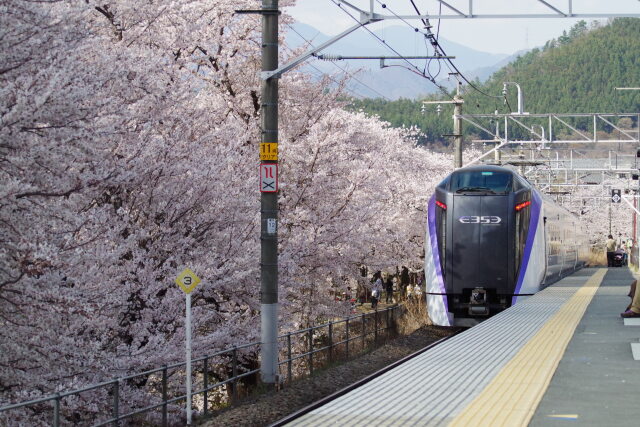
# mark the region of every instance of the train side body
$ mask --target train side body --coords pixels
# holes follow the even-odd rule
[[[425,243],[425,271],[429,314],[433,322],[439,325],[452,325],[455,318],[481,318],[497,313],[516,303],[519,298],[536,293],[543,287],[584,265],[586,253],[579,248],[587,241],[582,234],[576,217],[543,196],[524,179],[511,169],[494,166],[477,166],[456,170],[440,184],[428,204],[427,227]]]

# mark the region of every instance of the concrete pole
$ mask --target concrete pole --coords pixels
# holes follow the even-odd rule
[[[269,384],[276,384],[278,370],[278,348],[277,344],[278,328],[278,247],[277,229],[278,207],[277,192],[261,192],[261,262],[260,267],[261,281],[261,377],[263,382]],[[278,68],[278,0],[262,0],[262,71],[271,71]],[[262,82],[261,105],[262,132],[261,143],[278,143],[278,78],[270,78]],[[268,160],[261,163],[277,164],[277,160]]]
[[[496,149],[494,152],[494,160],[497,164],[501,164],[501,151],[497,148],[501,143],[500,141],[496,141],[495,146],[496,144]],[[499,122],[500,121],[496,120],[496,129],[495,133],[499,138]],[[496,112],[497,114],[497,109]]]
[[[612,209],[611,205],[612,205],[611,199],[608,204],[609,224],[609,234],[612,235]]]
[[[633,237],[633,245],[631,248],[632,251],[634,251],[636,260],[634,267],[637,272],[640,267],[640,253],[638,250],[639,245],[638,244],[638,221],[640,216],[635,211],[633,214],[633,232],[634,230]],[[636,209],[640,209],[640,191],[638,191],[636,195],[635,201]]]
[[[454,127],[453,131],[454,137],[454,168],[460,168],[463,166],[462,155],[462,120],[460,116],[462,112],[463,99],[460,93],[460,83],[458,83],[457,90],[457,94],[453,97],[454,105],[454,114],[453,118],[454,122]]]

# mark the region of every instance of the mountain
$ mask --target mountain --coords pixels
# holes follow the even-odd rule
[[[505,81],[519,82],[526,97],[526,110],[530,112],[576,113],[585,112],[637,112],[640,108],[640,93],[631,91],[624,93],[616,91],[614,87],[631,86],[638,87],[640,83],[640,18],[618,18],[603,26],[594,24],[589,28],[585,21],[580,21],[570,31],[549,42],[542,48],[533,50],[521,56],[495,73],[482,86],[483,90],[493,93],[499,93]],[[486,106],[487,102],[481,94],[470,92],[469,100]]]
[[[463,87],[464,101],[463,111],[467,113],[508,113],[516,107],[515,90],[510,90],[506,102],[502,96],[503,82],[516,82],[521,86],[525,100],[525,111],[533,113],[637,113],[640,109],[640,91],[616,91],[615,87],[639,87],[640,81],[640,18],[618,18],[603,26],[597,23],[589,25],[583,21],[578,22],[569,32],[547,42],[544,46],[519,55],[497,71],[485,82]],[[421,142],[431,144],[448,144],[448,138],[441,136],[451,133],[450,106],[442,105],[442,117],[435,113],[435,106],[427,106],[425,114],[421,113],[422,101],[405,99],[391,102],[381,99],[353,100],[351,108],[376,115],[396,126],[418,126],[426,135]],[[633,127],[627,118],[624,123],[616,123],[623,128]],[[573,124],[579,128],[587,129],[587,124],[577,121]],[[431,100],[447,99],[440,95],[432,95]]]
[[[490,66],[476,68],[464,73],[465,76],[470,80],[478,80],[482,82],[486,81],[490,77],[497,71],[502,68],[515,61],[519,57],[524,55],[530,50],[521,50],[511,55],[506,57],[501,60]]]
[[[324,61],[315,59],[304,64],[301,69],[312,74],[326,73],[330,74],[335,73],[343,74],[345,68],[351,74],[355,74],[348,86],[350,90],[362,96],[375,98],[383,96],[391,99],[408,98],[413,99],[435,93],[439,90],[425,78],[402,67],[411,67],[405,60],[385,60],[386,68],[380,68],[380,60],[360,60]],[[407,26],[390,26],[383,29],[378,29],[372,32],[394,50],[387,48],[366,29],[359,29],[321,51],[323,55],[362,56],[421,56],[434,54],[430,45],[426,49],[424,37]],[[439,42],[447,54],[456,57],[455,64],[465,74],[479,78],[486,77],[499,68],[498,64],[509,56],[502,54],[493,54],[477,51],[444,39],[440,37]],[[315,47],[331,38],[313,27],[300,23],[294,23],[285,35],[285,42],[290,48],[297,49],[304,47],[309,40]],[[436,80],[441,81],[447,78],[449,70],[443,62],[439,67],[437,61],[431,60],[428,68]],[[425,68],[426,60],[411,60],[422,72]]]

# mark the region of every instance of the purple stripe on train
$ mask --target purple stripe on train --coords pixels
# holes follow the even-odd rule
[[[430,199],[428,203],[428,221],[431,249],[440,291],[443,295],[444,302],[446,310],[448,307],[448,300],[446,295],[446,291],[443,278],[439,256],[439,251],[437,239],[436,214],[435,194]]]
[[[516,295],[512,297],[512,305],[516,304],[517,296],[522,286],[533,247],[533,245],[538,226],[539,219],[542,208],[542,200],[536,191],[532,191],[532,196],[531,213],[528,233],[521,265],[514,293]]]

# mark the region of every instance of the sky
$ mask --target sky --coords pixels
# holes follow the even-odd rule
[[[521,50],[542,46],[545,42],[562,34],[563,30],[568,30],[580,19],[562,18],[543,19],[444,19],[440,21],[440,37],[477,50],[491,53],[512,54]],[[357,23],[330,0],[297,0],[297,5],[286,10],[295,20],[312,26],[327,35],[334,35]],[[631,13],[640,14],[640,0],[546,0],[546,2],[564,11],[568,11],[568,4],[572,4],[573,13],[580,14],[609,13]],[[473,14],[518,14],[529,13],[550,14],[554,12],[537,0],[473,0]],[[415,13],[409,0],[373,0],[375,13],[407,15]],[[413,0],[422,13],[437,14],[440,6],[436,0]],[[400,20],[386,20],[367,26],[372,29],[395,25],[407,25]],[[447,3],[466,13],[469,8],[469,0],[447,0]],[[349,3],[368,11],[371,0],[350,0]],[[437,28],[438,22],[432,19],[433,31]],[[418,20],[408,21],[416,26],[422,23]],[[342,2],[343,8],[357,15]],[[596,18],[583,18],[589,23]],[[450,13],[444,6],[442,13]],[[388,8],[382,9],[383,2]]]

